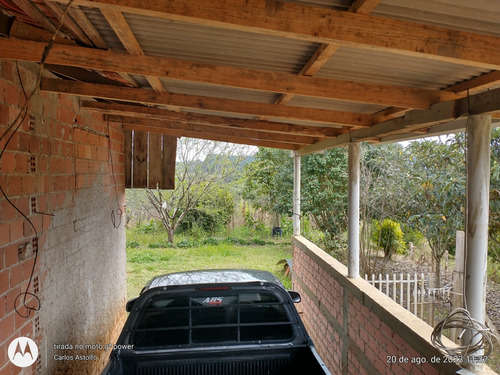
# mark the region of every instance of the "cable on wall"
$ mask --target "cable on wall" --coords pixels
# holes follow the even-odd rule
[[[33,90],[27,94],[19,72],[19,68],[16,60],[16,65],[17,73],[23,93],[25,98],[25,102],[16,117],[7,128],[0,136],[0,142],[5,139],[6,140],[0,152],[0,161],[8,145],[21,126],[28,113],[28,106],[33,96],[39,89],[39,84],[41,80],[44,65],[49,53],[53,46],[57,35],[62,27],[64,19],[70,7],[74,0],[70,0],[66,6],[60,20],[59,24],[54,33],[49,43],[45,48],[41,59],[36,81]],[[36,245],[33,264],[28,283],[24,292],[20,293],[15,299],[14,304],[14,309],[18,315],[24,318],[29,318],[32,312],[39,311],[41,307],[40,298],[33,293],[29,292],[30,287],[33,279],[38,257],[39,247]],[[8,203],[29,223],[35,234],[36,243],[38,243],[39,237],[38,232],[33,223],[8,197],[0,183],[0,191]],[[18,301],[22,296],[22,306],[28,310],[26,314],[21,313],[17,307]],[[27,305],[27,297],[33,297],[36,302],[34,305]]]
[[[108,129],[108,144],[109,156],[109,160],[111,167],[111,171],[115,193],[115,197],[116,201],[117,209],[111,211],[111,221],[114,228],[116,229],[120,227],[123,213],[123,211],[120,206],[118,199],[118,192],[115,177],[113,161],[112,154],[111,145],[111,141],[110,124],[108,119],[107,123]],[[120,219],[117,221],[116,216]]]

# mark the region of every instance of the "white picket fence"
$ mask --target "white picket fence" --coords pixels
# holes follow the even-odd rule
[[[377,276],[372,273],[371,279],[365,274],[365,278],[368,282],[417,316],[431,325],[434,325],[434,305],[438,297],[450,298],[451,288],[433,288],[434,274],[405,274],[401,273],[391,275],[385,273],[385,278],[381,273]]]

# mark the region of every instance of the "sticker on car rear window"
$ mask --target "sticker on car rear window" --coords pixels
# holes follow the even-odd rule
[[[232,304],[237,303],[237,296],[208,296],[206,297],[192,298],[194,305],[213,306],[223,306]]]

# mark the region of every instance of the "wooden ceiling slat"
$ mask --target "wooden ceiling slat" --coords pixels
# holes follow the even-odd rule
[[[119,0],[78,0],[78,4],[93,7],[102,8],[111,6],[122,11],[170,20],[175,20],[243,31],[290,38],[320,43],[347,45],[351,47],[384,51],[490,69],[500,70],[500,50],[498,46],[498,38],[464,31],[453,30],[443,27],[349,12],[345,12],[289,2],[274,2],[254,0],[213,0],[209,2],[194,2],[190,0],[180,0],[149,2],[141,0],[130,0],[126,2]],[[69,0],[57,0],[66,4]]]
[[[110,51],[98,50],[75,46],[66,46],[54,45],[45,62],[60,65],[66,65],[144,75],[150,75],[164,78],[251,89],[262,91],[289,93],[307,96],[354,101],[366,103],[424,109],[437,102],[454,99],[458,97],[455,93],[450,92],[397,86],[301,76],[290,74],[197,63],[168,58],[151,56],[131,56]],[[45,44],[31,41],[0,40],[0,58],[34,61],[38,61],[45,48]]]
[[[169,136],[163,134],[162,137],[163,146],[162,149],[162,157],[163,161],[162,166],[163,167],[162,174],[162,189],[175,189],[175,167],[176,163],[177,143],[177,137]]]
[[[135,130],[133,140],[133,176],[132,176],[134,188],[146,188],[148,185],[147,177],[148,169],[147,165],[148,159],[148,132],[136,131]]]
[[[169,105],[181,107],[222,112],[237,113],[247,115],[255,115],[292,120],[316,122],[324,124],[339,124],[358,127],[367,127],[372,125],[372,115],[327,110],[285,106],[215,98],[179,94],[165,93],[160,94],[151,90],[78,82],[74,82],[51,79],[42,79],[41,89],[47,91],[70,94],[86,97],[125,101],[148,104]]]

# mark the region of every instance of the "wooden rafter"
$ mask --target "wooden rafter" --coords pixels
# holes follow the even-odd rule
[[[128,52],[132,55],[144,55],[142,48],[136,38],[122,13],[118,10],[110,9],[102,9],[101,11],[103,15]],[[147,75],[146,78],[153,89],[158,92],[165,92],[165,89],[160,80],[156,77]]]
[[[106,115],[106,120],[113,122],[122,122],[124,130],[132,130],[164,134],[177,137],[187,137],[211,140],[225,142],[282,149],[295,150],[299,148],[300,144],[285,142],[280,142],[272,140],[266,140],[253,138],[243,137],[236,135],[219,134],[211,132],[207,132],[205,127],[195,126],[196,125],[186,126],[186,124],[172,122],[168,123],[166,122],[152,123],[153,120],[147,121],[149,119],[137,119],[135,122],[133,118],[125,119],[112,115]],[[147,123],[139,123],[143,120]],[[125,120],[125,122],[120,121]]]
[[[377,6],[381,1],[382,0],[355,0],[354,2],[349,9],[350,12],[353,12],[361,14],[368,14],[372,12]]]
[[[145,2],[141,0],[130,0],[125,3],[120,0],[78,0],[77,4],[93,7],[103,8],[112,6],[119,10],[158,18],[188,22],[218,27],[290,38],[320,43],[345,45],[357,48],[365,48],[392,52],[496,70],[500,70],[500,51],[496,37],[449,29],[442,27],[349,12],[344,12],[287,2],[252,0],[215,0],[203,3],[184,0]],[[69,0],[58,0],[65,4]]]
[[[329,59],[338,49],[340,46],[336,44],[328,44],[322,43],[301,70],[298,75],[304,75],[311,76],[318,72]],[[356,0],[349,9],[350,12],[356,12],[366,14],[370,13],[378,4],[382,0]],[[287,104],[294,96],[293,94],[283,94],[277,99],[276,104]]]
[[[64,18],[63,24],[72,34],[75,38],[77,40],[81,43],[88,46],[92,46],[92,42],[87,36],[69,15],[66,15]],[[49,1],[45,1],[45,3],[59,20],[61,20],[63,16],[64,12],[61,8],[58,3],[56,3]]]
[[[190,123],[212,125],[237,129],[258,130],[273,133],[282,133],[292,135],[302,135],[312,137],[318,137],[322,138],[340,135],[339,129],[324,127],[295,125],[283,123],[266,121],[260,121],[210,115],[211,116],[184,112],[180,113],[160,108],[153,108],[142,106],[95,102],[85,102],[80,106],[84,110],[108,114],[129,116],[130,117],[141,117],[159,119],[186,123]]]
[[[274,133],[258,130],[237,128],[233,127],[208,124],[201,125],[194,122],[183,122],[140,117],[135,117],[119,115],[107,115],[107,119],[113,122],[151,126],[162,128],[195,132],[224,136],[230,137],[245,138],[256,140],[262,140],[283,143],[288,143],[296,145],[302,145],[314,144],[322,138],[292,134],[278,133]]]
[[[435,104],[428,110],[414,110],[407,113],[402,117],[386,121],[365,129],[361,129],[340,135],[337,137],[319,142],[313,145],[302,148],[296,151],[300,155],[311,153],[328,148],[340,146],[353,141],[359,142],[372,139],[387,137],[394,134],[409,133],[424,129],[436,125],[446,123],[467,115],[490,113],[500,111],[500,89],[496,89],[477,94],[466,98]]]
[[[160,94],[150,90],[89,83],[65,81],[54,79],[42,79],[41,89],[47,91],[70,94],[84,97],[123,101],[155,105],[170,105],[185,108],[199,109],[220,112],[262,116],[287,120],[317,122],[321,124],[344,125],[354,127],[367,127],[372,125],[372,119],[371,115],[308,108],[285,106],[279,106],[272,104],[259,103],[179,94],[165,93]]]
[[[54,45],[46,61],[56,65],[65,65],[143,75],[150,75],[158,77],[242,88],[262,91],[290,93],[300,95],[383,105],[401,106],[412,108],[427,109],[434,103],[458,98],[457,94],[443,91],[397,86],[301,76],[286,73],[272,72],[206,64],[154,56],[132,56],[118,53],[75,46],[64,46]],[[39,61],[45,48],[43,43],[5,39],[0,41],[0,58],[33,61]]]

